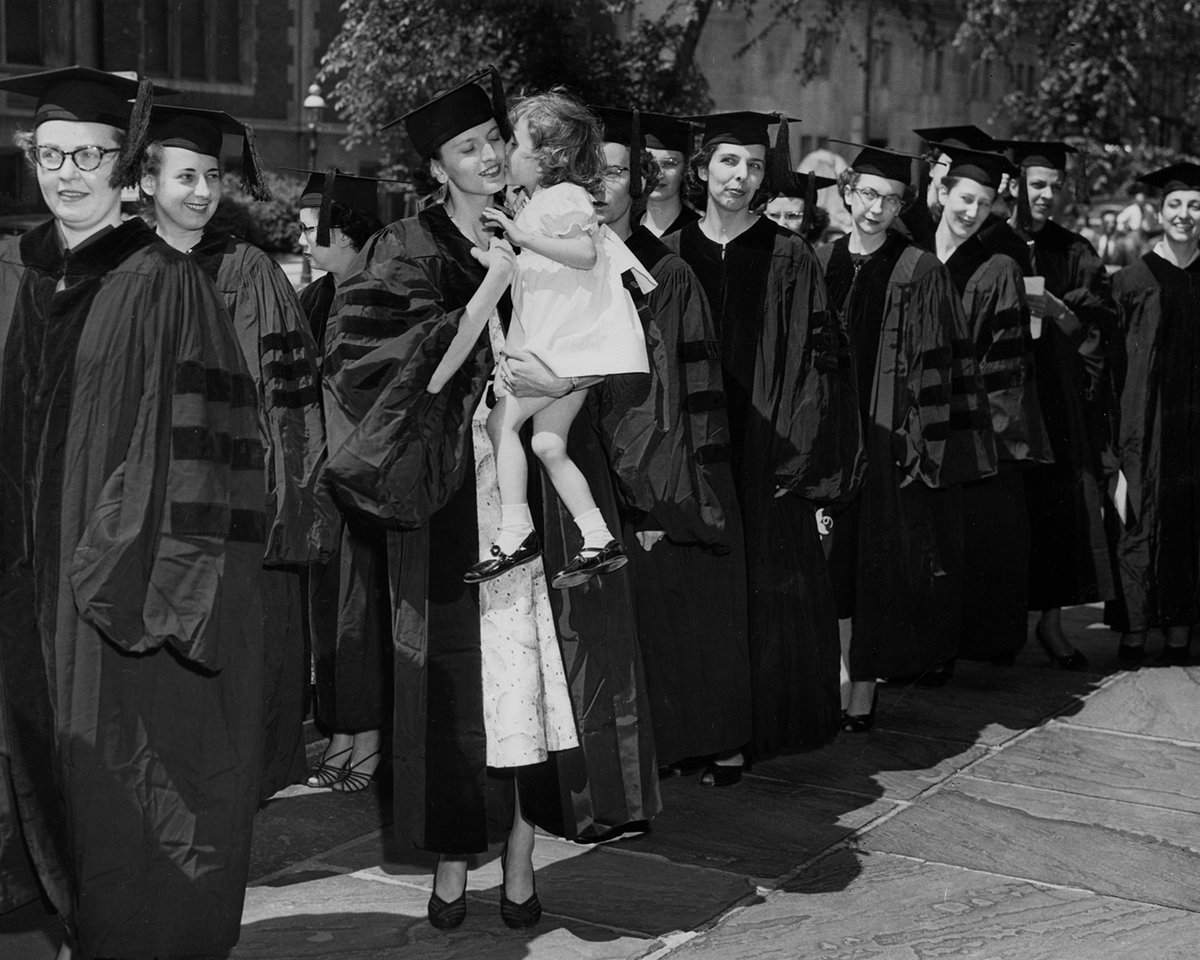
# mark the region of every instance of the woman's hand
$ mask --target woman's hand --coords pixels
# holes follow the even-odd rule
[[[511,245],[507,240],[497,237],[491,237],[488,242],[486,249],[478,246],[472,247],[471,254],[491,272],[495,271],[496,275],[507,283],[512,277],[515,270],[515,253]]]
[[[498,359],[498,370],[501,381],[515,397],[564,397],[571,389],[571,378],[558,378],[538,358],[528,351],[520,348],[516,348],[508,351]]]
[[[481,214],[485,227],[497,227],[502,230],[509,241],[517,246],[524,246],[528,244],[531,234],[517,227],[514,220],[502,208],[493,206],[484,209]]]

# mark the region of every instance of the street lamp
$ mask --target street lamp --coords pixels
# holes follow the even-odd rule
[[[307,95],[301,104],[307,123],[309,134],[309,170],[317,171],[318,141],[318,125],[321,120],[326,104],[320,86],[314,82],[308,88]],[[303,259],[300,282],[305,285],[311,282],[312,278],[310,255],[306,252]]]

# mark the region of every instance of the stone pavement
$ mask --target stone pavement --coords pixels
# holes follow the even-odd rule
[[[663,783],[664,811],[645,836],[596,847],[539,837],[535,856],[539,894],[547,914],[533,931],[509,931],[498,917],[500,871],[494,856],[471,873],[467,922],[457,932],[437,932],[423,919],[433,863],[400,846],[389,827],[386,801],[367,793],[344,798],[296,787],[273,800],[259,816],[253,873],[236,960],[373,960],[377,958],[523,960],[826,958],[830,960],[1152,960],[1200,957],[1200,667],[1117,670],[1114,636],[1098,623],[1099,609],[1083,607],[1066,612],[1070,636],[1091,657],[1094,673],[1070,674],[1051,669],[1039,646],[1030,645],[1012,668],[960,662],[955,678],[942,689],[882,687],[876,729],[867,735],[843,735],[828,748],[757,765],[736,788],[704,790],[694,776]],[[3,960],[51,960],[45,933],[0,936]]]

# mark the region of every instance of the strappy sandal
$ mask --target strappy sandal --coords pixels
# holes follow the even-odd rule
[[[322,759],[311,771],[305,781],[306,785],[313,788],[319,788],[328,787],[342,779],[348,763],[352,747],[348,747],[343,750]],[[343,756],[347,757],[339,766],[329,762]]]
[[[382,760],[379,761],[373,771],[369,774],[358,771],[357,768],[371,759],[380,755],[380,751],[376,750],[356,763],[345,768],[340,778],[330,786],[334,791],[346,793],[363,791],[375,781],[382,767]]]

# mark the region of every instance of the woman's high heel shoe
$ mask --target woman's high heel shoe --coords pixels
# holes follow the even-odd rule
[[[466,893],[467,880],[464,876],[462,893],[455,899],[451,901],[444,901],[437,893],[437,875],[435,870],[433,886],[427,907],[427,917],[431,925],[440,930],[448,930],[457,928],[464,922],[467,910]]]
[[[376,750],[356,763],[345,767],[340,778],[331,784],[331,789],[338,792],[347,793],[362,791],[375,781],[383,765],[381,759],[371,773],[364,773],[356,769],[371,759],[380,755],[380,751]]]
[[[1035,628],[1035,636],[1049,658],[1056,664],[1059,669],[1076,672],[1088,670],[1089,662],[1084,654],[1073,648],[1071,654],[1061,655],[1054,652],[1043,631],[1043,622],[1039,621]]]
[[[535,889],[529,898],[523,902],[518,903],[508,898],[506,890],[506,867],[507,845],[501,854],[502,876],[500,907],[500,914],[505,925],[512,929],[527,929],[536,925],[540,920],[542,913],[542,908]]]
[[[313,788],[329,787],[342,779],[348,763],[352,747],[348,747],[330,756],[324,757],[312,770],[305,781],[306,785]],[[336,765],[328,762],[343,756],[347,759]]]
[[[878,695],[878,685],[873,694],[869,713],[860,715],[850,714],[844,711],[842,717],[842,731],[850,733],[865,733],[871,731],[875,719]]]

